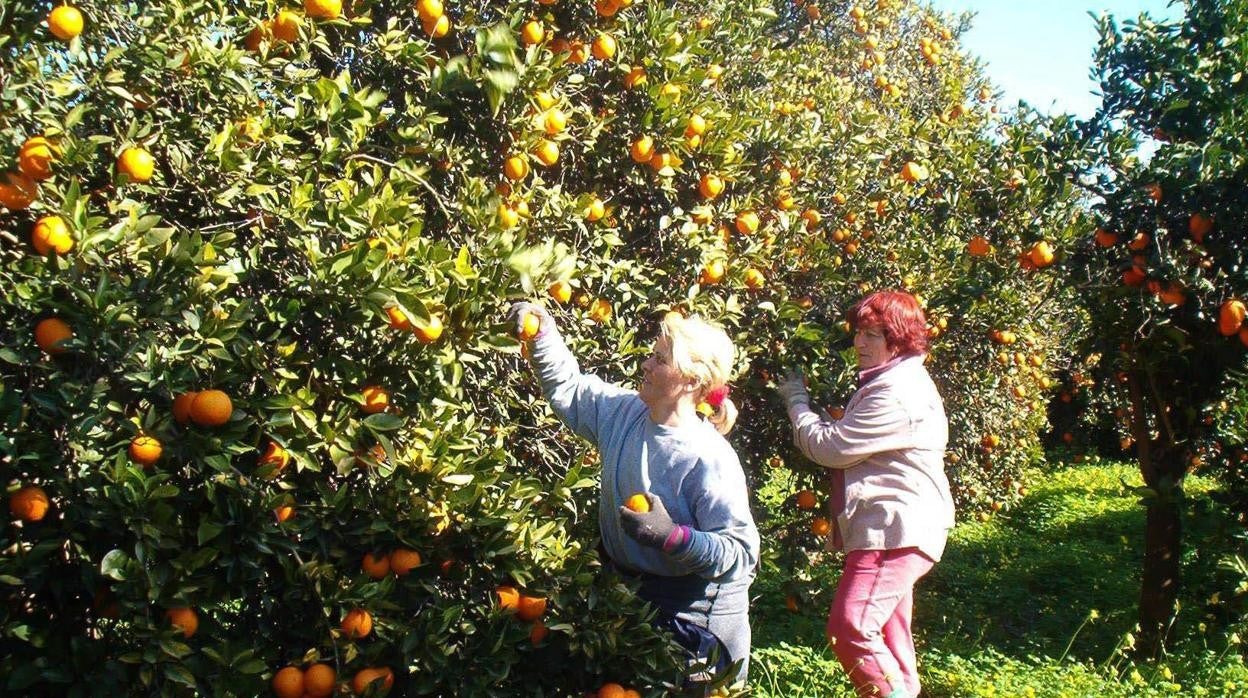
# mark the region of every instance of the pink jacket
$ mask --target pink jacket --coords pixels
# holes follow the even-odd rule
[[[919,356],[908,357],[867,380],[852,397],[841,420],[825,422],[805,404],[794,405],[789,411],[795,443],[802,453],[818,464],[834,470],[832,499],[836,530],[833,546],[847,551],[916,547],[931,558],[939,561],[954,520],[954,508],[943,462],[948,436],[948,425],[942,401]],[[843,490],[836,484],[841,479],[843,475]]]

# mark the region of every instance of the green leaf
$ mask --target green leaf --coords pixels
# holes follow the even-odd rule
[[[404,419],[396,415],[384,413],[380,413],[371,415],[363,420],[363,424],[372,431],[378,432],[393,431],[401,427],[404,423]]]
[[[127,569],[130,565],[132,560],[125,552],[119,549],[114,549],[105,555],[100,566],[101,574],[112,579],[119,581],[123,581],[127,579]]]
[[[202,545],[218,536],[224,528],[222,525],[211,521],[202,521],[197,530],[197,540],[199,545]]]

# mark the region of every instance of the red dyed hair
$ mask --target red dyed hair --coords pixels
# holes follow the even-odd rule
[[[883,331],[887,347],[899,355],[924,353],[928,346],[928,338],[925,315],[915,296],[901,291],[879,291],[866,296],[856,303],[850,311],[847,318],[854,329],[880,327]]]

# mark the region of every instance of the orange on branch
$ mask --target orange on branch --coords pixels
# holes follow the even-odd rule
[[[59,216],[53,215],[40,218],[36,223],[32,231],[31,238],[32,245],[37,253],[41,256],[46,256],[50,253],[61,255],[65,254],[73,248],[74,240],[64,219]]]
[[[162,444],[155,438],[140,434],[132,439],[128,448],[128,453],[131,460],[142,467],[150,467],[158,461],[162,453]]]
[[[59,354],[66,350],[62,343],[74,337],[72,329],[65,321],[55,317],[51,317],[43,320],[36,324],[34,334],[36,345],[47,354]]]
[[[371,633],[373,625],[372,616],[366,609],[354,608],[347,613],[340,622],[340,628],[345,636],[351,639],[358,639],[366,637]]]
[[[23,521],[32,523],[40,521],[45,517],[50,506],[50,501],[44,489],[38,486],[28,485],[18,490],[11,495],[9,503],[9,508],[12,515]]]
[[[215,389],[198,392],[190,405],[190,417],[198,426],[213,427],[220,426],[228,422],[232,414],[233,408],[231,399],[225,392]]]

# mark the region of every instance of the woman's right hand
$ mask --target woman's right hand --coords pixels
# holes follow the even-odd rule
[[[519,301],[512,304],[508,314],[508,321],[512,323],[514,335],[522,341],[532,341],[553,327],[553,320],[544,308],[538,304],[527,301]]]

